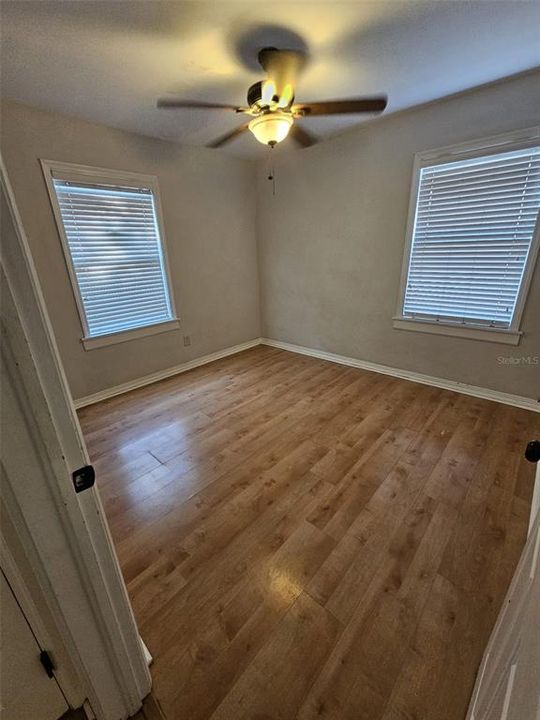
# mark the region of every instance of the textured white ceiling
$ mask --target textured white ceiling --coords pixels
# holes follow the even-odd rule
[[[540,65],[540,2],[536,0],[456,0],[349,2],[225,2],[179,2],[156,0],[64,0],[56,1],[2,0],[2,95],[25,103],[157,137],[200,146],[240,123],[238,117],[226,111],[159,110],[154,106],[158,96],[173,92],[184,98],[243,104],[248,86],[262,77],[255,61],[257,50],[266,45],[306,47],[310,57],[297,89],[297,100],[306,101],[385,93],[390,97],[387,113],[428,101]],[[325,137],[361,121],[351,116],[303,120],[306,128]],[[221,151],[244,157],[256,157],[265,151],[248,132]]]

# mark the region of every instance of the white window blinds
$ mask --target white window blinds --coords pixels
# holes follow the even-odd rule
[[[53,179],[54,186],[66,238],[87,325],[86,332],[89,337],[104,335],[151,325],[172,319],[171,307],[152,190],[144,188],[120,187],[82,183]]]
[[[538,220],[540,200],[540,147],[531,148],[424,167],[421,171],[403,311],[404,317],[507,328],[511,325],[526,264]]]

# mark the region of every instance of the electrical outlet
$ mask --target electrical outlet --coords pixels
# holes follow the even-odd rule
[[[184,347],[187,347],[191,345],[191,340],[189,335],[184,335],[183,337],[183,341]]]

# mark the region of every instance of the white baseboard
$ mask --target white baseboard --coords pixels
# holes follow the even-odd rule
[[[444,379],[361,360],[324,351],[266,338],[262,338],[260,343],[273,347],[357,368],[401,378],[407,380],[436,387],[529,410],[540,412],[540,403],[531,398],[505,393],[485,388],[469,385],[465,383]]]
[[[107,399],[153,383],[220,359],[243,351],[261,344],[261,338],[255,338],[255,339],[233,346],[215,352],[192,360],[170,368],[118,385],[78,399],[74,400],[74,407],[78,409]]]
[[[98,392],[74,401],[74,405],[78,409],[178,374],[253,347],[262,344],[300,354],[306,355],[348,366],[401,378],[407,380],[436,387],[533,411],[540,412],[540,403],[531,398],[505,393],[460,382],[431,376],[391,367],[315,349],[267,338],[255,338],[255,339],[200,357],[179,365]]]

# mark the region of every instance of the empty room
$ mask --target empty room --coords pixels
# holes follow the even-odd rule
[[[2,352],[1,663],[1,720],[540,720],[540,700],[540,63],[540,2],[525,0],[395,0],[324,2],[125,0],[3,0],[1,7]]]

